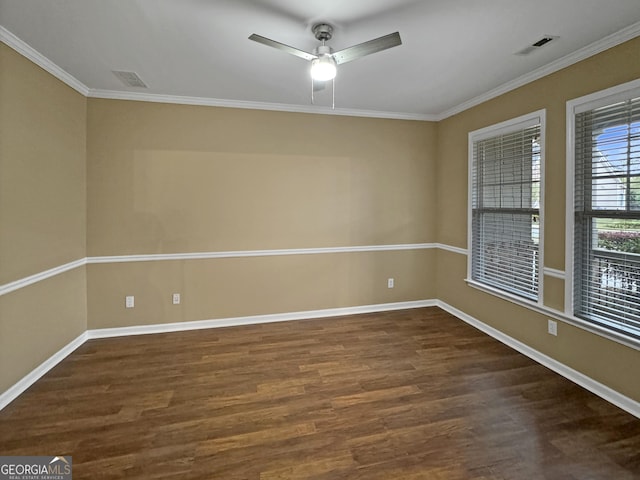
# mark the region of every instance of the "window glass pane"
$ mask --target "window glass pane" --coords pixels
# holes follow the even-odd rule
[[[627,181],[626,177],[599,176],[592,179],[592,187],[591,194],[593,210],[626,210],[627,206]]]
[[[595,218],[593,225],[594,244],[596,248],[605,250],[621,252],[640,255],[640,219]]]
[[[541,155],[539,137],[533,140],[532,149],[532,159],[531,172],[532,176],[531,197],[531,207],[538,209],[540,208],[540,197],[541,163]]]
[[[592,203],[591,207],[595,210],[640,210],[640,193],[639,189],[640,175],[640,121],[630,124],[618,124],[599,130],[594,131],[595,141],[594,145],[592,167]]]
[[[639,133],[640,123],[630,125],[625,123],[620,125],[604,128],[601,134],[597,136],[596,147],[612,170],[620,174],[627,174],[627,170],[629,166],[628,161],[632,159],[634,155],[629,155],[633,150],[636,155],[640,140]]]
[[[636,211],[640,211],[640,175],[636,176],[630,177],[630,209]]]

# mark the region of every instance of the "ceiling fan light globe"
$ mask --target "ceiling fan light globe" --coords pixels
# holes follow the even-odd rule
[[[333,57],[329,55],[323,55],[313,60],[312,59],[310,72],[312,79],[319,81],[325,81],[332,80],[336,75],[337,70],[336,63]]]

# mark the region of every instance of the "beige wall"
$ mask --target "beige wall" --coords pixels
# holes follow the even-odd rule
[[[433,123],[90,99],[88,109],[88,243],[90,256],[182,253],[425,243],[435,239],[435,127]],[[400,251],[128,263],[90,265],[88,276],[90,328],[181,321],[341,307],[433,298],[433,251]],[[124,310],[124,295],[136,296],[136,308]],[[172,292],[183,294],[183,304],[178,307],[169,304]],[[388,277],[395,278],[395,289],[387,289]]]
[[[0,394],[9,388],[87,330],[86,287],[86,269],[81,267],[47,279],[5,295],[0,296]]]
[[[90,256],[112,255],[367,245],[426,242],[435,238],[435,180],[435,124],[431,123],[135,102],[90,99],[88,111],[88,243]]]
[[[435,289],[431,273],[435,267],[435,252],[431,250],[371,252],[193,260],[185,260],[89,265],[89,328],[106,328],[293,312],[418,300],[433,298]],[[124,309],[124,297],[131,294],[135,294],[136,308]],[[179,305],[171,305],[171,292],[181,292],[183,302]],[[395,278],[395,289],[388,289],[386,283],[388,277]]]
[[[564,270],[565,101],[640,77],[640,39],[636,39],[438,123],[358,118],[92,99],[87,100],[5,46],[0,44],[0,285],[83,257],[373,245],[436,242],[466,248],[467,132],[543,108],[547,110],[546,202],[546,267]],[[0,393],[86,329],[164,323],[438,298],[544,353],[639,401],[638,352],[567,324],[558,324],[558,338],[546,334],[546,317],[466,286],[466,256],[434,249],[420,250],[91,264],[0,297]],[[546,277],[545,304],[558,310],[563,304],[563,280]],[[124,309],[124,295],[136,295],[136,308]],[[176,291],[184,295],[181,306],[170,305],[170,295]],[[385,288],[388,277],[395,277],[396,289]]]
[[[86,99],[5,45],[0,43],[0,286],[86,256]],[[86,330],[86,288],[85,269],[81,268],[0,297],[0,392],[5,390],[43,361]]]
[[[545,213],[545,266],[564,271],[565,213],[566,101],[635,79],[640,77],[640,37],[628,42],[440,122],[438,126],[438,198],[437,237],[439,242],[459,247],[466,248],[467,220],[467,140],[468,132],[544,108],[547,114],[546,134]],[[438,298],[538,350],[640,402],[640,384],[637,380],[637,373],[640,367],[640,352],[564,323],[558,324],[558,338],[546,334],[547,318],[465,285],[466,256],[445,252],[438,252],[437,293]],[[549,307],[562,310],[564,301],[564,281],[546,276],[544,302]]]

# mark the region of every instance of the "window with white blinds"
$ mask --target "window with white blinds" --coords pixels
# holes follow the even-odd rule
[[[470,133],[470,242],[471,246],[470,279],[475,282],[537,302],[539,296],[541,223],[540,218],[542,147],[542,139],[544,112],[537,113],[497,126]]]
[[[640,338],[640,90],[636,89],[603,105],[589,105],[588,109],[577,109],[574,120],[574,154],[575,170],[574,185],[573,313],[577,317],[635,338]]]

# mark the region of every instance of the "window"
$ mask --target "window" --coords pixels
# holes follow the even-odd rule
[[[541,208],[543,139],[545,111],[540,111],[495,126],[469,133],[470,189],[470,239],[469,279],[472,283],[532,301],[538,301],[540,288],[541,244],[542,240],[541,223]]]
[[[628,90],[622,89],[615,94],[580,104],[573,104],[574,197],[573,202],[573,316],[634,338],[640,338],[640,88]]]

